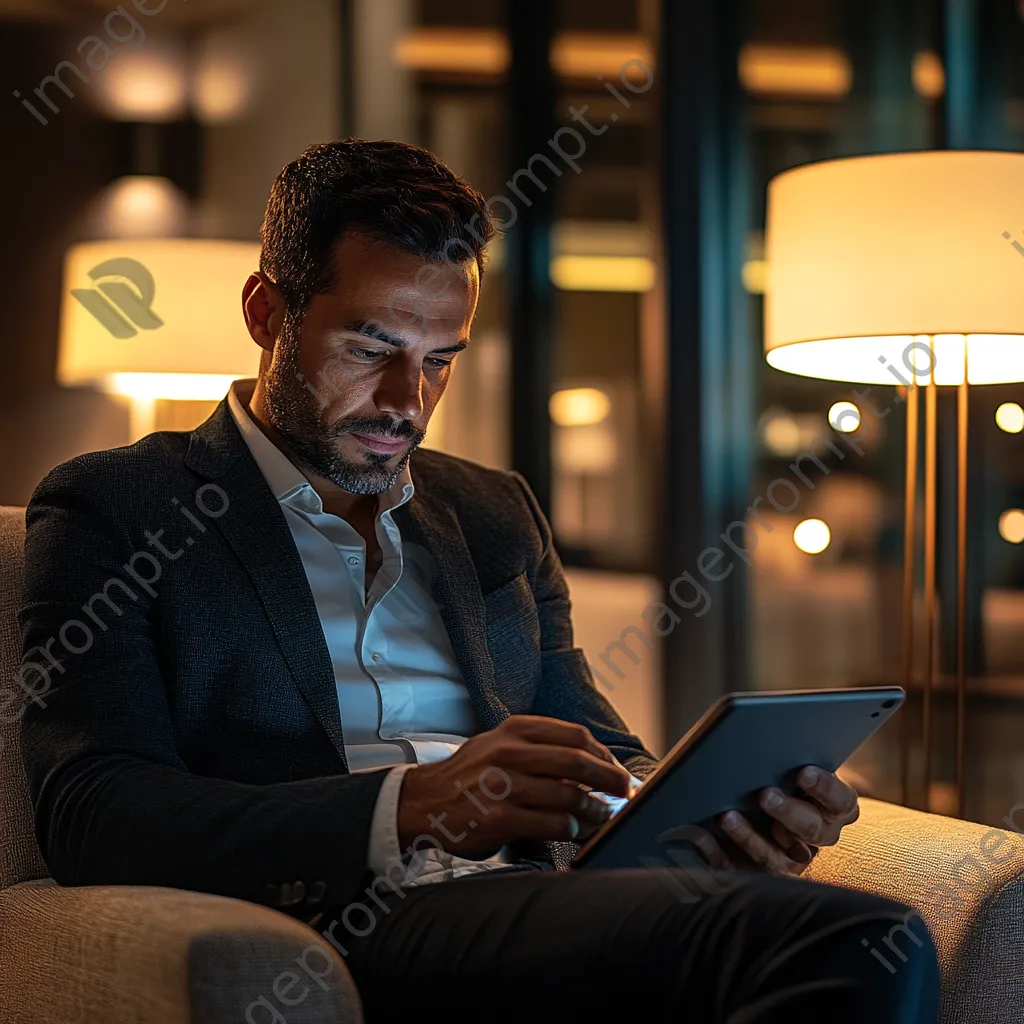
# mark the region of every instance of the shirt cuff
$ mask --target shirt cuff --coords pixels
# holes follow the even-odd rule
[[[402,853],[399,842],[397,822],[398,805],[405,773],[417,765],[403,764],[390,769],[379,791],[371,823],[368,857],[368,868],[377,877],[390,877],[389,871],[402,863]]]

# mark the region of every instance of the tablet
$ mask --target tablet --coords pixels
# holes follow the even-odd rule
[[[714,819],[733,808],[744,814],[758,830],[766,833],[772,819],[756,803],[757,792],[773,785],[794,796],[803,793],[794,778],[801,767],[812,764],[833,771],[899,709],[906,694],[897,686],[839,689],[731,693],[719,699],[669,753],[631,797],[580,849],[572,868],[608,868],[684,864],[677,854],[666,860],[666,849],[686,843],[686,826],[699,825],[721,840],[724,836]]]

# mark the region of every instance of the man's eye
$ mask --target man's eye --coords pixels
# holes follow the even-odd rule
[[[425,363],[434,367],[442,368],[448,366],[450,366],[453,360],[436,357],[426,357],[424,361]]]
[[[358,348],[352,350],[354,355],[361,360],[368,362],[376,361],[385,355],[381,350],[373,350]]]

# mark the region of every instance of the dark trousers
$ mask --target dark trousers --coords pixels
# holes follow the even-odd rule
[[[345,958],[363,998],[368,1023],[399,1020],[491,1022],[537,1020],[656,1020],[733,1024],[828,1022],[832,1024],[934,1024],[938,1010],[938,971],[934,949],[921,920],[902,905],[862,893],[786,878],[740,873],[723,877],[668,868],[560,873],[536,871],[478,876],[406,890],[400,895],[377,886],[378,898],[322,917],[318,925],[346,950]]]

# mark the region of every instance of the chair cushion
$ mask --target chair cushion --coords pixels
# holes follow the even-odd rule
[[[0,889],[20,882],[47,878],[48,871],[36,842],[32,809],[21,757],[20,723],[27,696],[15,681],[22,654],[22,638],[17,616],[22,600],[24,559],[25,509],[0,506]]]

